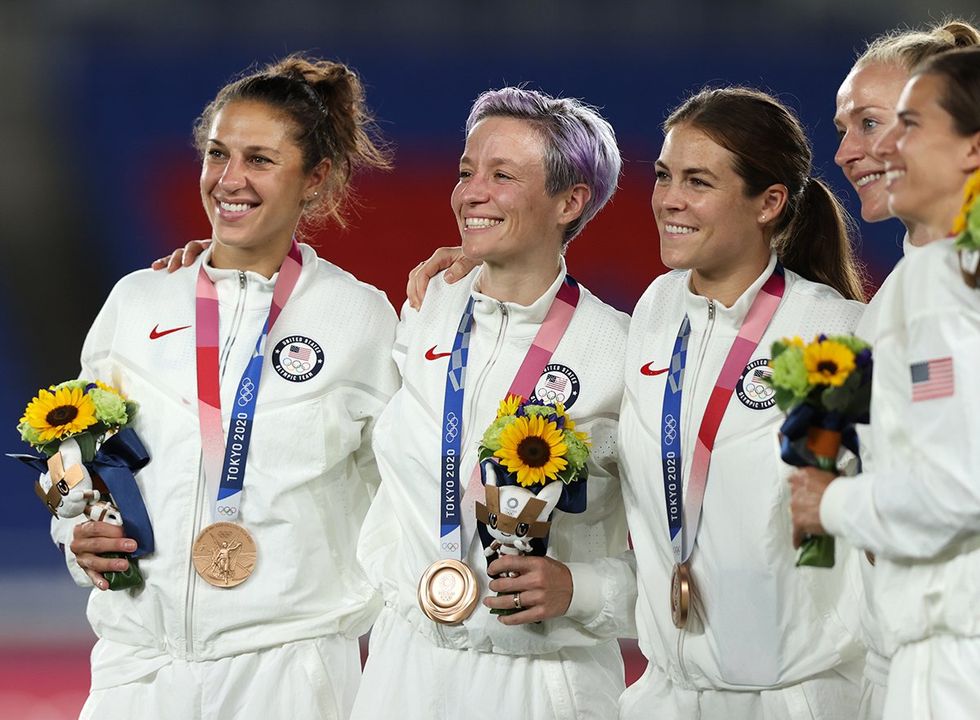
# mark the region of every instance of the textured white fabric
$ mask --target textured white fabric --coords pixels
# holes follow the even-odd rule
[[[440,647],[427,641],[396,612],[385,608],[372,630],[369,657],[351,716],[352,720],[374,720],[384,718],[403,720],[430,720],[442,718],[481,720],[607,720],[616,716],[616,704],[623,685],[623,666],[617,643],[604,643],[589,647],[569,647],[550,653],[522,656]]]
[[[505,627],[481,604],[461,626],[440,626],[422,615],[417,603],[417,586],[424,569],[438,559],[441,429],[447,358],[425,359],[451,350],[459,320],[471,291],[476,299],[464,393],[461,477],[468,479],[475,464],[479,440],[490,423],[566,274],[563,269],[549,290],[529,307],[499,302],[472,290],[480,271],[452,286],[434,277],[419,313],[405,306],[393,355],[403,374],[403,385],[380,417],[374,443],[383,482],[366,518],[357,553],[371,581],[380,588],[388,607],[412,628],[421,646],[517,656],[549,655],[573,647],[607,646],[613,650],[596,650],[593,656],[616,664],[581,675],[601,698],[617,694],[604,684],[614,675],[619,691],[624,686],[614,637],[633,635],[632,608],[635,598],[635,578],[629,557],[615,557],[626,550],[626,525],[617,467],[616,427],[622,390],[622,360],[629,318],[600,302],[584,287],[571,323],[550,362],[574,373],[579,394],[567,409],[579,428],[592,437],[587,510],[581,514],[554,513],[548,555],[570,564],[576,588],[569,615],[532,625]],[[399,675],[390,669],[368,672],[361,692],[372,697],[400,697],[403,689],[391,687]],[[472,539],[467,560],[479,579],[481,598],[488,594],[487,564],[479,538]],[[399,655],[375,640],[367,664],[401,662]],[[444,679],[431,672],[420,679],[432,685],[412,690],[421,696],[437,692]],[[498,679],[462,675],[464,684],[487,683],[501,689]],[[431,717],[467,717],[450,713]]]
[[[888,691],[884,714],[885,720],[975,720],[980,712],[980,685],[977,681],[977,673],[980,666],[980,640],[976,637],[964,638],[948,635],[939,635],[927,639],[903,645],[896,650],[892,660]]]
[[[752,692],[726,690],[688,689],[674,683],[658,668],[651,664],[643,676],[625,692],[621,702],[620,720],[726,720],[743,718],[747,720],[851,720],[854,716],[856,701],[856,676],[860,669],[860,658],[846,665],[819,673],[803,681],[784,687]]]
[[[357,641],[336,636],[297,642],[239,655],[198,662],[174,660],[146,678],[106,688],[93,688],[81,712],[80,720],[245,720],[271,720],[277,718],[296,720],[348,720],[360,676],[360,661]],[[93,658],[109,655],[132,656],[133,648],[102,639],[93,650]]]
[[[859,559],[864,593],[864,601],[861,611],[862,640],[867,647],[866,665],[862,680],[862,699],[857,720],[880,720],[882,716],[888,673],[889,660],[882,631],[874,609],[875,580],[876,574],[875,568],[859,549],[861,555]],[[889,275],[869,302],[855,329],[855,335],[876,346],[880,329],[878,320],[883,298],[890,294],[889,286],[894,277]],[[874,472],[874,449],[872,445],[872,434],[868,425],[861,425],[857,427],[860,438],[860,450],[863,472]],[[903,252],[906,257],[912,256],[922,248],[910,244],[907,232],[903,241]]]
[[[733,394],[715,440],[697,543],[690,560],[694,582],[701,599],[703,626],[679,631],[673,626],[669,609],[669,587],[674,561],[669,540],[662,479],[660,426],[666,373],[652,376],[639,372],[649,362],[657,369],[669,366],[679,325],[686,312],[691,322],[680,424],[684,482],[688,481],[696,434],[715,380],[752,301],[776,265],[774,256],[766,270],[729,309],[690,293],[689,273],[676,271],[656,279],[641,298],[634,313],[626,358],[626,389],[620,426],[620,442],[628,518],[636,554],[638,587],[637,622],[641,651],[674,687],[683,689],[751,691],[790,686],[830,672],[841,697],[849,697],[851,717],[857,706],[857,677],[833,673],[864,654],[856,638],[861,597],[856,551],[839,542],[835,568],[796,568],[788,507],[787,467],[780,459],[776,433],[784,417],[776,406],[753,408]],[[805,280],[787,270],[785,295],[751,362],[770,358],[771,343],[783,337],[851,332],[864,306],[844,299],[831,289]],[[757,716],[706,714],[704,718],[753,718]],[[642,678],[632,696],[644,694]]]
[[[195,287],[198,264],[170,275],[142,270],[118,282],[88,335],[82,355],[83,376],[111,382],[141,406],[134,426],[152,459],[136,476],[154,528],[157,551],[139,561],[146,585],[139,591],[91,592],[88,618],[98,637],[129,648],[129,653],[93,654],[93,687],[104,688],[138,679],[175,660],[208,661],[310,638],[333,635],[355,638],[369,627],[381,604],[355,560],[355,541],[379,477],[368,440],[378,414],[397,385],[397,371],[389,357],[397,318],[383,294],[322,260],[307,246],[301,246],[304,266],[294,292],[268,338],[241,507],[241,524],[252,534],[258,550],[254,574],[236,589],[216,589],[199,578],[191,565],[191,546],[201,528],[211,523],[211,502],[201,470],[201,447],[197,411],[195,340]],[[274,283],[254,273],[208,268],[219,295],[223,419],[226,432],[238,382],[268,314]],[[325,356],[321,371],[305,381],[288,381],[272,367],[272,349],[289,336],[301,336],[317,343]],[[54,520],[54,539],[67,542],[71,530]],[[149,333],[186,327],[153,339]]]
[[[975,478],[980,463],[980,444],[973,441],[980,429],[977,411],[980,400],[975,374],[980,358],[980,293],[964,285],[951,239],[931,244],[902,261],[879,292],[872,404],[871,444],[876,461],[868,473],[835,481],[826,491],[821,506],[821,520],[826,529],[876,553],[875,584],[876,613],[883,630],[886,649],[892,651],[905,644],[944,634],[974,639],[980,636],[980,614],[975,609],[980,585],[980,487]],[[910,365],[951,356],[954,392],[951,396],[913,402]],[[889,684],[889,696],[896,692],[894,678]],[[913,692],[908,683],[901,682],[906,692]]]

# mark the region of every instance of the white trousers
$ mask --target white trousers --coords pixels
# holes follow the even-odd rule
[[[395,612],[386,607],[372,629],[368,658],[352,714],[352,720],[608,720],[616,718],[618,697],[624,688],[623,664],[618,642],[612,641],[593,647],[569,648],[547,655],[519,656],[437,647]]]
[[[885,720],[976,720],[980,715],[980,638],[962,638],[954,636],[942,635],[900,646],[892,657],[884,714]]]
[[[829,671],[790,686],[761,691],[693,690],[683,688],[675,684],[657,667],[651,663],[642,677],[624,693],[620,703],[620,720],[848,720],[855,717],[859,702],[859,685],[858,678],[861,662],[843,672]]]
[[[117,685],[92,690],[81,712],[80,720],[264,720],[347,720],[359,682],[360,662],[357,641],[335,636],[287,644],[259,651],[208,661],[190,662],[174,658],[147,676]]]

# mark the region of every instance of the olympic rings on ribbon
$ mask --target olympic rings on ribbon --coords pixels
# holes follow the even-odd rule
[[[672,444],[676,436],[676,432],[677,424],[676,420],[672,414],[668,414],[664,420],[664,441],[668,444]]]
[[[247,377],[244,377],[239,389],[238,405],[243,407],[253,400],[255,387],[251,379]]]
[[[449,413],[446,418],[445,437],[447,442],[452,442],[458,434],[459,430],[459,418],[453,413]]]

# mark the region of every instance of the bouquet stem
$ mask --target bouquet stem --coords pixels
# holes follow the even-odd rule
[[[141,586],[143,583],[143,578],[138,566],[138,561],[122,553],[105,553],[101,557],[114,558],[126,558],[129,562],[129,568],[125,571],[109,571],[104,574],[110,590],[122,590]]]

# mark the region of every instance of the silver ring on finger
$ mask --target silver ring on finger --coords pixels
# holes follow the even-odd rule
[[[520,592],[516,592],[518,593],[514,593],[513,598],[515,609],[522,610],[523,608],[520,597]]]

